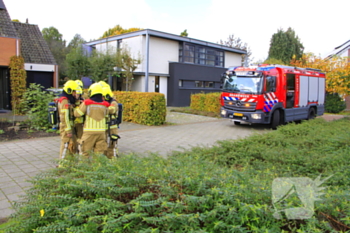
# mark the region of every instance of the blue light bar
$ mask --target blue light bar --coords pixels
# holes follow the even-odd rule
[[[273,66],[268,66],[270,67],[259,67],[258,66],[257,71],[270,71],[272,69],[277,68]]]

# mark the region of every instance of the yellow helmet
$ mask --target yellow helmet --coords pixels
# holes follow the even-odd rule
[[[81,87],[79,86],[77,90],[76,91],[77,94],[81,95],[82,93],[83,92]]]
[[[99,81],[99,84],[103,87],[109,87],[111,86],[104,81]]]
[[[92,84],[89,88],[88,93],[89,91],[89,95],[90,97],[97,94],[103,94],[102,87],[99,83],[96,83]]]
[[[64,85],[63,89],[67,94],[71,94],[74,92],[72,91],[76,91],[80,88],[79,86],[76,82],[72,80],[68,80]]]
[[[75,81],[81,88],[82,90],[83,88],[83,82],[80,80],[75,80]]]
[[[108,100],[113,97],[113,94],[110,88],[111,87],[103,87],[102,89],[103,93],[103,97],[107,100]]]

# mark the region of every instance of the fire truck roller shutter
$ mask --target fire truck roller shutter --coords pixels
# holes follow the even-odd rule
[[[325,100],[325,78],[319,78],[319,84],[318,88],[319,86],[318,95],[318,103],[319,105],[323,105]]]
[[[308,102],[317,102],[318,100],[318,96],[319,86],[318,82],[319,78],[317,77],[309,77],[309,83],[308,98]]]
[[[306,107],[308,103],[308,99],[309,81],[308,76],[300,76],[300,80],[299,97],[299,107]]]

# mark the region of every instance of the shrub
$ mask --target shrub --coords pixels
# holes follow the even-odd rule
[[[54,99],[54,94],[50,92],[42,90],[44,87],[38,84],[31,83],[29,87],[23,95],[23,99],[21,103],[21,111],[23,111],[28,118],[25,122],[31,129],[40,130],[46,130],[52,127],[48,120],[48,103]]]
[[[19,56],[12,56],[10,59],[10,63],[9,65],[10,69],[11,91],[11,102],[14,114],[20,114],[22,113],[19,108],[20,103],[24,93],[26,89],[26,72],[24,68],[24,61],[23,57]]]
[[[344,100],[338,95],[340,94],[334,93],[328,93],[326,94],[325,105],[325,111],[329,113],[339,113],[344,110],[345,110],[346,106],[346,104]]]
[[[196,110],[210,112],[218,113],[220,110],[220,97],[221,93],[215,93],[217,92],[213,93],[206,93],[208,94],[202,93],[193,94],[192,93],[191,98],[190,108]]]
[[[278,130],[235,141],[230,140],[222,141],[210,148],[197,147],[183,152],[175,152],[167,159],[154,154],[144,157],[131,154],[110,160],[103,156],[95,155],[90,160],[75,156],[61,162],[61,167],[40,174],[32,179],[33,187],[27,191],[26,199],[20,203],[16,203],[16,212],[12,217],[13,223],[6,232],[158,232],[333,232],[340,231],[345,232],[350,229],[350,211],[349,188],[350,184],[349,135],[350,119],[344,119],[332,122],[326,122],[321,118],[296,125],[292,124],[281,126]],[[315,201],[315,213],[313,218],[301,220],[275,219],[273,215],[275,210],[272,204],[272,181],[279,177],[299,177],[307,176],[316,182],[321,173],[323,179],[330,175],[334,175],[325,183],[330,186],[325,189],[321,200]],[[294,207],[296,199],[291,197],[283,208]]]
[[[145,125],[161,125],[165,123],[166,115],[166,107],[165,98],[164,94],[158,93],[136,92],[115,91],[114,93],[115,97],[118,102],[123,104],[123,120],[125,121],[132,122]]]

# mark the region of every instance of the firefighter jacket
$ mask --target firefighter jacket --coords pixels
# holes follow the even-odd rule
[[[74,124],[82,124],[84,122],[84,118],[83,116],[81,117],[76,117],[74,121]],[[78,109],[80,105],[83,101],[83,100],[84,99],[81,98],[77,99],[75,103],[75,108],[73,109]]]
[[[99,102],[89,99],[86,99],[79,107],[79,108],[74,111],[74,117],[79,117],[85,115],[84,129],[83,127],[84,132],[105,132],[106,119],[106,115],[109,114],[109,109],[108,111],[109,104],[107,101]]]
[[[73,111],[72,106],[69,102],[68,97],[64,96],[61,96],[61,97],[57,99],[58,110],[59,114],[60,124],[60,128],[61,132],[65,132],[65,134],[72,134],[73,120]]]

